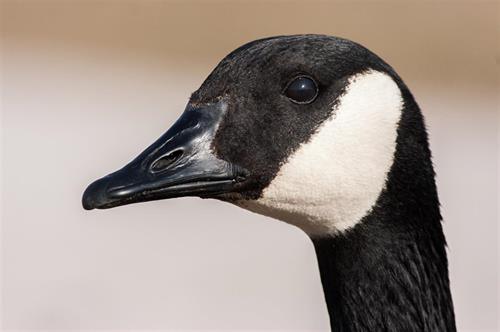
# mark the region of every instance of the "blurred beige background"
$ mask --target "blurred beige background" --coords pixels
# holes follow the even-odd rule
[[[2,198],[1,202],[2,256],[2,325],[4,330],[35,329],[115,329],[216,329],[327,330],[328,319],[312,244],[298,229],[219,202],[192,198],[147,203],[103,211],[84,211],[79,203],[87,183],[122,166],[167,129],[184,108],[188,98],[223,56],[244,42],[275,34],[320,33],[342,36],[362,43],[390,63],[408,84],[427,117],[449,249],[451,279],[459,331],[496,331],[499,327],[498,185],[499,73],[499,1],[442,2],[397,1],[391,2],[299,2],[139,1],[4,1],[0,2],[1,18]]]

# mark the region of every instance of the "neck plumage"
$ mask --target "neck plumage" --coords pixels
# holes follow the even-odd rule
[[[385,228],[375,226],[367,219],[365,224],[360,225],[344,234],[331,238],[321,238],[313,240],[317,255],[332,331],[455,331],[454,314],[449,285],[446,255],[442,233],[433,234],[421,232],[404,232],[395,225]]]
[[[400,123],[395,157],[386,185],[375,206],[355,227],[336,235],[313,238],[330,319],[332,331],[456,331],[453,308],[449,285],[445,238],[442,229],[439,205],[426,133],[418,107],[406,90],[408,101]]]

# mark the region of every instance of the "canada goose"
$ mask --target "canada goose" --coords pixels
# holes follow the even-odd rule
[[[332,331],[456,331],[449,284],[446,250],[427,134],[421,112],[408,88],[390,66],[366,48],[345,39],[320,35],[274,36],[251,42],[227,55],[192,96],[183,114],[167,132],[125,167],[91,184],[82,196],[84,209],[108,208],[131,203],[185,196],[219,199],[297,226],[310,236],[315,246]]]

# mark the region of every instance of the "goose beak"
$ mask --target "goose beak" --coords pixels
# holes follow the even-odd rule
[[[89,210],[96,208],[103,209],[139,202],[186,196],[195,196],[208,198],[235,191],[238,186],[248,176],[248,172],[240,167],[229,162],[217,158],[212,151],[211,145],[218,126],[227,108],[224,101],[201,107],[193,107],[189,105],[181,116],[170,129],[136,158],[121,169],[90,184],[83,194],[82,202],[84,209]]]

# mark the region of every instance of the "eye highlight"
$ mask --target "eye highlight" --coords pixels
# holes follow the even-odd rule
[[[314,101],[318,94],[318,87],[315,81],[311,77],[305,76],[299,76],[292,80],[287,86],[284,91],[284,94],[293,102],[300,104],[306,104],[310,103]]]

